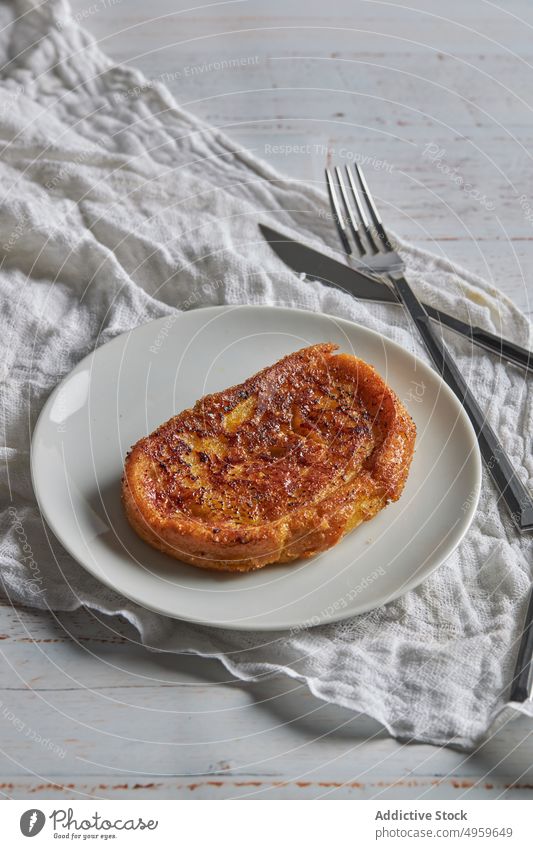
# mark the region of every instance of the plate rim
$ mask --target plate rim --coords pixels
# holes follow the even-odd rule
[[[60,529],[51,518],[46,506],[46,498],[41,499],[37,483],[38,471],[36,470],[39,432],[44,425],[47,414],[61,388],[74,372],[107,348],[119,343],[121,339],[151,325],[167,321],[168,315],[153,319],[123,332],[86,354],[56,385],[46,400],[39,414],[32,433],[30,447],[30,471],[32,486],[41,518],[71,557],[95,579],[139,606],[163,616],[177,620],[208,627],[239,631],[283,631],[301,627],[312,628],[343,621],[353,616],[357,616],[386,605],[402,597],[418,586],[443,564],[461,543],[470,528],[478,507],[482,482],[482,464],[479,446],[472,423],[459,399],[437,371],[429,364],[399,343],[379,332],[349,319],[310,309],[268,304],[230,304],[199,307],[170,315],[174,317],[173,327],[190,314],[204,313],[217,314],[239,310],[255,311],[260,310],[288,313],[298,313],[305,316],[330,319],[336,323],[353,327],[406,355],[423,369],[428,370],[440,385],[439,392],[443,392],[455,408],[459,419],[466,425],[470,436],[469,460],[475,464],[475,496],[470,502],[459,531],[445,547],[443,553],[430,568],[426,568],[421,575],[417,574],[379,604],[362,605],[356,610],[340,610],[313,624],[309,620],[255,625],[251,622],[236,624],[180,614],[149,604],[123,588],[118,588],[81,559],[64,540]]]

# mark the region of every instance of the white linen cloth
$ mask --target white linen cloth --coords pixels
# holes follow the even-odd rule
[[[215,304],[262,303],[293,305],[355,320],[426,356],[400,308],[363,303],[313,282],[304,285],[260,242],[257,221],[284,228],[322,248],[337,242],[325,195],[278,174],[236,146],[222,134],[180,109],[164,86],[150,82],[133,69],[115,66],[72,19],[66,3],[20,1],[0,13],[15,16],[0,36],[2,68],[0,120],[2,213],[0,217],[3,460],[2,464],[0,570],[4,591],[12,602],[68,611],[82,606],[128,618],[151,649],[218,657],[236,678],[247,679],[279,672],[305,681],[315,695],[376,717],[396,737],[470,747],[514,709],[533,716],[533,704],[506,705],[531,578],[530,542],[516,534],[485,471],[480,507],[467,537],[451,558],[417,589],[385,607],[341,623],[290,633],[247,633],[201,627],[162,617],[130,602],[98,583],[54,542],[55,560],[32,491],[29,468],[31,432],[41,407],[55,385],[91,350],[130,328],[181,309]],[[525,482],[533,483],[533,393],[521,372],[451,336],[449,340],[461,368]],[[435,257],[402,244],[411,282],[433,304],[527,345],[531,334],[528,321],[506,297],[476,277]]]

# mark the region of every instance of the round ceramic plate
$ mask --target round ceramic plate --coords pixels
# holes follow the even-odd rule
[[[433,370],[398,345],[376,333],[345,320],[301,310],[254,306],[204,308],[151,322],[113,340],[84,359],[49,397],[35,429],[32,446],[33,485],[45,520],[66,549],[99,580],[143,606],[172,617],[237,629],[284,629],[334,621],[383,605],[419,584],[453,551],[467,530],[476,509],[481,479],[480,455],[473,429],[458,400]],[[337,546],[313,558],[239,575],[210,572],[181,563],[151,548],[136,535],[125,519],[120,496],[123,459],[133,443],[207,393],[218,391],[240,382],[294,350],[322,341],[336,342],[342,351],[353,353],[374,365],[406,405],[417,426],[416,452],[402,498],[345,537]]]

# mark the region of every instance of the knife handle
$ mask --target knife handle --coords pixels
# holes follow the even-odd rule
[[[472,339],[477,345],[500,355],[502,359],[509,361],[518,365],[530,372],[533,372],[533,353],[510,341],[482,329],[476,326],[472,328]]]
[[[428,314],[424,307],[418,300],[404,276],[391,276],[390,279],[400,300],[409,312],[439,373],[458,397],[470,419],[477,437],[481,454],[517,529],[522,533],[533,531],[533,498],[518,476],[497,436],[489,424],[484,414],[468,386],[447,347],[432,325]]]
[[[476,345],[497,355],[504,360],[512,363],[522,368],[529,373],[533,373],[533,352],[477,326],[472,326],[429,305],[422,304],[430,318],[468,338]]]

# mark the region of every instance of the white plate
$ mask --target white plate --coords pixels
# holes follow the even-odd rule
[[[382,605],[416,586],[450,554],[467,530],[477,506],[481,474],[480,456],[473,429],[458,400],[433,370],[398,345],[361,326],[329,316],[301,310],[252,306],[204,308],[151,322],[113,340],[84,359],[50,396],[35,428],[32,445],[32,471],[34,487],[45,520],[66,549],[98,579],[143,606],[173,617],[239,629],[281,629],[338,620]],[[138,538],[125,519],[120,498],[123,458],[132,444],[206,393],[226,389],[296,349],[327,340],[373,364],[407,406],[418,428],[416,452],[402,499],[351,533],[334,548],[310,560],[269,567],[242,575],[221,575],[182,564],[154,550]]]

